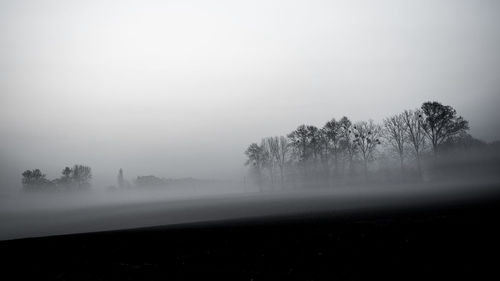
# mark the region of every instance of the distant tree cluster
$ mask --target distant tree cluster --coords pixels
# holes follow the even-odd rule
[[[441,151],[451,146],[464,141],[473,142],[477,141],[465,132],[469,129],[468,122],[458,115],[454,108],[437,102],[426,102],[418,109],[408,110],[385,119],[381,124],[376,124],[373,120],[353,122],[348,118],[332,119],[321,128],[311,125],[301,125],[286,136],[263,138],[260,143],[252,143],[245,152],[247,159],[245,164],[251,167],[251,175],[259,186],[276,186],[277,178],[282,186],[287,178],[291,181],[303,180],[312,181],[331,182],[349,179],[369,178],[371,167],[379,167],[381,171],[386,168],[392,160],[397,160],[400,172],[411,172],[418,178],[422,178],[422,157],[438,157]]]
[[[89,188],[91,184],[90,182],[92,178],[92,172],[90,167],[82,165],[74,165],[72,168],[66,167],[61,171],[61,177],[53,180],[47,179],[45,174],[42,173],[39,169],[27,170],[22,173],[22,180],[23,188],[30,191],[39,190],[46,190],[55,189],[59,190],[63,189],[68,190],[79,190]]]
[[[138,186],[146,187],[147,186],[161,186],[166,185],[166,180],[161,178],[159,178],[153,175],[150,175],[146,176],[138,176],[136,180],[135,179],[135,184]]]
[[[185,186],[193,186],[210,183],[210,181],[204,180],[200,180],[193,178],[180,178],[176,179],[168,178],[160,178],[153,175],[149,175],[147,176],[138,176],[135,181],[135,186],[140,188],[155,187],[162,187]]]

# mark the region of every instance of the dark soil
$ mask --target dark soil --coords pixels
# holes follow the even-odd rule
[[[14,240],[0,242],[0,253],[2,257],[2,276],[10,276],[2,280],[255,280],[388,280],[454,280],[458,279],[479,280],[500,280],[500,232],[499,227],[500,196],[495,196],[444,206],[428,206],[420,208],[384,210],[368,210],[341,216],[324,213],[313,213],[302,216],[241,220],[106,232]]]

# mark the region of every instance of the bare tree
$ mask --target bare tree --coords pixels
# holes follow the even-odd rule
[[[338,174],[339,159],[339,155],[341,150],[342,128],[342,124],[334,119],[332,119],[326,123],[321,130],[323,136],[324,154],[327,162],[328,169],[330,169],[329,163],[332,159],[334,166],[335,174]]]
[[[266,138],[267,147],[269,148],[270,160],[274,166],[278,167],[280,171],[280,179],[282,186],[284,182],[284,170],[287,160],[289,149],[289,143],[287,138],[283,136],[278,137],[276,136],[274,137]]]
[[[358,150],[357,146],[354,140],[355,140],[354,134],[352,128],[352,122],[348,118],[344,116],[339,122],[340,123],[341,131],[340,148],[344,156],[344,159],[347,158],[350,172],[354,172],[354,158],[356,157]],[[343,163],[343,167],[345,167],[345,163]]]
[[[285,166],[288,160],[289,154],[290,146],[289,142],[287,138],[283,136],[279,136],[279,159],[278,164],[280,168],[280,175],[282,184],[284,184],[284,172]]]
[[[91,169],[89,166],[79,165],[74,165],[73,169],[72,170],[72,181],[76,183],[78,188],[83,188],[90,187],[90,181],[92,177]]]
[[[322,138],[320,130],[315,126],[311,125],[309,125],[308,127],[307,125],[308,146],[308,150],[310,157],[314,163],[315,165],[315,163],[321,155],[321,146]]]
[[[406,128],[404,120],[404,113],[401,113],[388,118],[384,119],[383,124],[384,125],[383,134],[384,138],[389,145],[392,150],[397,153],[400,161],[400,168],[402,172],[404,168],[405,148],[408,138],[407,137]]]
[[[309,134],[306,125],[300,125],[297,129],[292,132],[287,136],[290,141],[290,144],[293,150],[294,155],[300,163],[307,161],[309,157],[308,149],[309,143]]]
[[[267,168],[271,185],[273,185],[275,181],[275,177],[274,173],[275,167],[277,164],[278,149],[278,145],[275,141],[273,137],[269,137],[261,140],[261,147],[263,148],[264,166],[265,167]]]
[[[369,165],[377,157],[377,148],[381,143],[381,138],[385,139],[386,146],[396,153],[402,172],[411,156],[415,156],[419,175],[422,175],[421,157],[424,150],[428,148],[430,142],[435,156],[438,148],[462,146],[467,147],[473,142],[473,137],[467,136],[468,122],[456,114],[456,110],[449,106],[444,106],[437,102],[425,102],[419,110],[407,111],[384,119],[383,126],[376,124],[372,121],[353,124],[345,115],[339,120],[331,119],[320,129],[311,125],[301,125],[285,137],[264,138],[260,144],[252,144],[245,153],[250,157],[246,164],[252,163],[258,173],[263,169],[269,170],[269,177],[272,184],[279,176],[283,184],[285,167],[290,168],[289,176],[315,181],[319,179],[332,179],[332,166],[335,165],[335,175],[346,175],[348,171],[352,177],[362,164],[367,177]],[[296,175],[292,172],[292,168],[296,171]],[[381,156],[378,160],[384,161]]]
[[[374,154],[376,146],[380,144],[381,127],[373,122],[373,120],[368,121],[370,122],[362,121],[357,123],[353,126],[353,130],[355,138],[354,142],[356,143],[358,147],[363,161],[364,167],[365,177],[368,172],[368,162],[374,160]]]
[[[424,123],[422,111],[417,109],[418,110],[411,111],[405,110],[403,113],[403,119],[405,126],[407,138],[411,146],[416,159],[418,172],[420,177],[422,175],[421,164],[421,154],[425,146],[425,133],[423,127],[423,123]]]
[[[245,165],[249,165],[254,169],[252,169],[255,175],[260,191],[262,191],[262,185],[263,181],[262,174],[262,168],[264,167],[266,160],[266,156],[264,150],[264,148],[256,143],[252,143],[247,149],[245,152],[248,158],[246,162],[245,161]]]

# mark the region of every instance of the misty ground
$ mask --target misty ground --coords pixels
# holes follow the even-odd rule
[[[425,183],[343,186],[335,188],[319,188],[292,190],[277,190],[265,192],[245,192],[241,189],[220,188],[215,190],[211,187],[180,190],[150,189],[135,189],[114,191],[58,192],[24,193],[15,194],[5,198],[0,206],[0,239],[12,239],[41,236],[100,231],[135,228],[162,225],[170,225],[251,218],[298,215],[321,212],[328,212],[335,216],[339,216],[369,209],[383,209],[397,207],[420,207],[435,204],[452,204],[456,201],[472,199],[496,188],[496,184],[492,183],[475,184],[459,182],[448,182],[444,183]]]
[[[149,224],[157,227],[13,240],[0,242],[0,251],[7,260],[4,264],[4,273],[39,280],[199,280],[203,279],[258,280],[341,280],[372,279],[417,280],[496,279],[499,274],[496,263],[500,247],[498,224],[500,211],[500,184],[479,184],[442,184],[375,187],[367,186],[355,189],[298,191],[219,195],[214,197],[162,199],[145,202],[130,202],[82,207],[71,210],[56,207],[29,214],[2,212],[2,238],[12,238],[17,235],[36,235],[147,226]],[[9,221],[9,217],[25,224],[23,228]],[[46,229],[41,226],[53,220]]]

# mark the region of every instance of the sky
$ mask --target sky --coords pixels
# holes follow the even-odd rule
[[[104,184],[115,184],[118,169],[123,168],[126,178],[133,180],[136,176],[153,174],[162,177],[241,178],[245,170],[243,152],[249,144],[267,136],[284,135],[303,123],[321,126],[330,119],[346,115],[354,121],[373,119],[378,122],[387,116],[418,107],[425,101],[435,100],[454,107],[470,124],[472,136],[488,141],[500,139],[500,2],[495,0],[437,0],[325,1],[314,0],[262,1],[179,1],[52,1],[0,0],[0,175],[2,188],[20,185],[21,171],[38,167],[51,178],[57,177],[65,166],[81,163],[92,167],[95,181]]]

